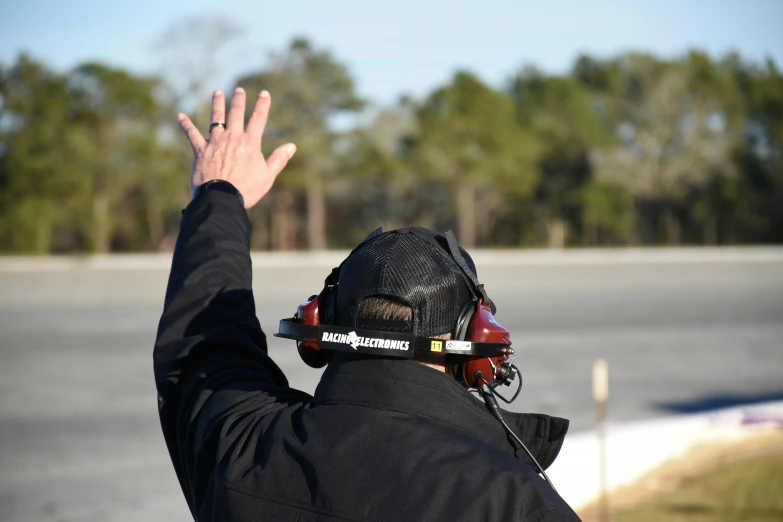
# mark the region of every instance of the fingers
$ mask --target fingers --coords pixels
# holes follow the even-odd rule
[[[212,109],[210,123],[215,123],[220,122],[225,123],[225,94],[220,90],[213,91],[212,102]],[[219,127],[215,127],[210,134],[223,132],[223,129]]]
[[[256,138],[260,140],[263,134],[265,126],[267,122],[269,111],[271,104],[271,98],[268,91],[264,90],[258,96],[256,100],[255,106],[248,120],[246,132]]]
[[[267,160],[267,165],[269,174],[275,177],[281,172],[296,151],[296,147],[292,142],[279,147],[271,154]]]
[[[206,144],[206,141],[197,128],[186,114],[180,113],[177,119],[178,123],[188,139],[194,151],[197,152],[203,149]]]
[[[241,87],[237,87],[232,97],[227,120],[226,121],[226,126],[227,130],[231,130],[237,132],[244,132],[244,116],[246,101],[246,93]]]

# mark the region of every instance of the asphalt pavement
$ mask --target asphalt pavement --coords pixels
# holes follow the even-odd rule
[[[68,268],[0,271],[0,522],[69,521],[191,520],[161,437],[157,414],[151,355],[168,272],[156,266],[134,269],[131,262],[118,269]],[[507,263],[479,267],[480,276],[498,306],[497,320],[511,330],[524,380],[523,391],[512,409],[569,417],[573,431],[592,429],[594,414],[590,379],[593,360],[605,357],[610,371],[609,418],[614,422],[661,417],[738,404],[783,398],[783,255],[774,260],[665,262]],[[253,272],[258,314],[269,336],[270,353],[287,374],[293,386],[312,393],[321,373],[300,363],[292,342],[271,337],[279,318],[292,315],[298,303],[318,291],[329,268],[271,262]]]

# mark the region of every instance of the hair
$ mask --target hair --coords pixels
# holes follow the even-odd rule
[[[412,311],[411,307],[392,297],[372,296],[367,296],[357,301],[356,318],[373,319],[395,321],[410,321],[412,318]],[[435,338],[450,339],[452,335],[449,333],[435,336]]]
[[[412,318],[412,308],[391,297],[369,296],[361,299],[357,302],[356,318],[359,318],[398,321],[410,321]]]

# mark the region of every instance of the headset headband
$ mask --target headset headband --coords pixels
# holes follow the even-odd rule
[[[515,353],[509,344],[448,340],[435,338],[419,337],[404,331],[387,331],[326,325],[313,326],[304,324],[295,319],[284,319],[280,321],[279,331],[275,336],[299,341],[316,343],[320,349],[379,355],[408,359],[424,355],[445,354],[480,357],[499,357]],[[407,322],[371,320],[363,319],[363,325],[372,326],[374,321],[380,326],[389,327],[398,322],[400,330],[406,327]]]

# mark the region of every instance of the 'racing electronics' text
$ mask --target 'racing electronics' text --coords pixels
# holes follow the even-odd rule
[[[334,333],[330,332],[324,332],[322,342],[341,343],[349,344],[355,349],[360,346],[364,347],[373,348],[399,350],[409,350],[409,341],[402,341],[386,339],[370,338],[357,336],[355,332],[351,332],[347,334]]]

